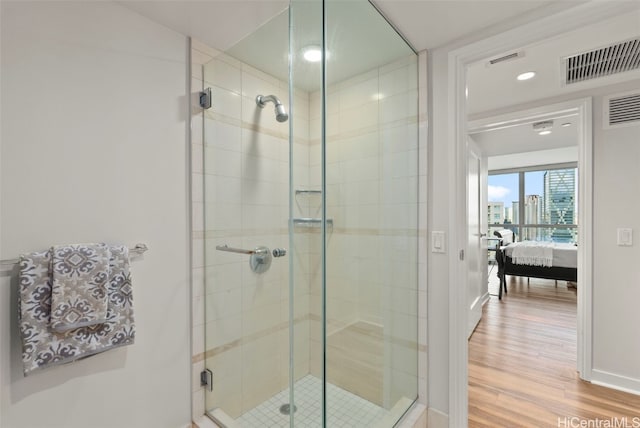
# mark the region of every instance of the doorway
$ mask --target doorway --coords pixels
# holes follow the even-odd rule
[[[590,352],[585,351],[591,347],[590,339],[591,335],[590,328],[591,264],[586,262],[591,259],[591,182],[592,178],[591,98],[585,98],[487,117],[470,121],[465,126],[466,132],[472,135],[521,126],[529,127],[536,123],[557,119],[570,118],[574,121],[577,137],[577,164],[579,169],[577,206],[578,220],[577,232],[582,244],[578,248],[578,274],[581,291],[578,295],[577,312],[577,369],[581,379],[589,380],[591,363]],[[471,183],[466,166],[465,171],[465,180],[460,180],[465,186],[465,192],[469,192]],[[474,265],[468,258],[465,265],[466,279],[470,279],[469,273]],[[467,318],[470,325],[476,315],[469,310]],[[467,205],[465,211],[467,219],[472,214]],[[472,285],[467,283],[465,289],[471,291]],[[472,227],[470,223],[466,223],[466,228]]]
[[[582,379],[589,380],[590,354],[585,353],[586,346],[591,347],[590,343],[585,343],[591,332],[580,322],[591,318],[590,305],[585,305],[591,298],[591,265],[585,261],[591,259],[591,215],[592,175],[591,98],[584,98],[485,118],[471,121],[467,125],[468,133],[481,140],[480,149],[484,155],[497,153],[495,148],[477,136],[484,133],[501,132],[509,139],[513,137],[510,132],[521,132],[520,128],[528,131],[535,123],[555,121],[561,129],[563,123],[572,123],[578,150],[572,151],[562,147],[553,149],[548,147],[544,150],[529,150],[518,160],[518,149],[512,149],[510,154],[495,157],[496,161],[489,169],[502,169],[503,173],[514,172],[505,168],[505,162],[517,162],[509,165],[520,167],[519,204],[513,206],[511,219],[505,219],[498,227],[505,227],[507,221],[513,222],[518,217],[513,228],[516,236],[551,240],[553,232],[557,235],[568,234],[578,236],[581,244],[578,248],[578,276],[580,287],[577,309],[577,369]],[[531,220],[525,221],[525,200],[526,195],[524,178],[528,175],[540,175],[545,168],[554,171],[573,170],[573,165],[577,165],[577,178],[575,184],[577,188],[575,208],[577,226],[558,229],[550,227],[534,227]],[[529,195],[537,199],[542,206],[544,197],[540,195]],[[473,319],[475,315],[470,313],[469,320]],[[555,166],[550,165],[555,158]],[[467,214],[471,215],[471,211],[467,208]]]

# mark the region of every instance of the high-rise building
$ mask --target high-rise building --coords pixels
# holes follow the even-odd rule
[[[524,224],[539,224],[540,203],[539,205],[540,195],[527,195],[525,199],[525,209]],[[538,228],[525,228],[521,235],[523,240],[538,240]]]
[[[516,224],[519,223],[519,201],[513,201],[512,204],[512,223]]]
[[[513,223],[513,211],[512,207],[505,207],[505,223]]]
[[[575,225],[576,168],[551,170],[544,173],[544,214],[548,219],[549,225],[562,224]],[[568,228],[553,228],[551,234],[551,239],[556,242],[573,242],[572,230]]]
[[[488,202],[488,225],[497,224],[502,224],[504,221],[504,202]]]

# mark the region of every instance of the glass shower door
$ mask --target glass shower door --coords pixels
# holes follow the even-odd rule
[[[204,203],[206,284],[205,301],[205,365],[213,374],[212,390],[206,392],[206,410],[220,422],[232,420],[244,427],[260,426],[257,421],[280,418],[288,425],[289,416],[281,413],[279,407],[263,405],[289,386],[289,254],[284,254],[289,248],[289,123],[285,114],[290,115],[288,80],[288,12],[284,11],[229,49],[214,56],[204,67],[204,86],[212,89],[212,108],[204,111]],[[263,43],[266,34],[271,38],[269,62],[260,65],[261,57],[255,53]],[[261,95],[264,106],[256,99]]]
[[[418,282],[417,277],[418,225],[418,130],[417,55],[368,1],[352,1],[326,0],[325,5],[326,84],[324,157],[326,216],[333,223],[326,236],[324,291],[325,296],[326,426],[345,424],[352,427],[393,426],[417,398],[418,376]]]

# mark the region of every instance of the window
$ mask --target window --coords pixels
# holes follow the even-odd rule
[[[494,231],[503,228],[513,230],[519,241],[530,240],[576,243],[577,239],[577,169],[575,164],[564,164],[541,167],[536,167],[505,171],[493,171],[489,173],[488,182],[489,235],[492,236]],[[502,216],[502,221],[496,220]]]

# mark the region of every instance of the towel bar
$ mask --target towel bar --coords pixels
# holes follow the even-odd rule
[[[134,246],[134,247],[129,249],[130,253],[137,254],[135,255],[140,255],[144,253],[148,250],[148,246],[143,243],[139,243]],[[0,260],[0,265],[11,265],[16,264],[20,261],[19,257],[14,259],[10,259]]]

